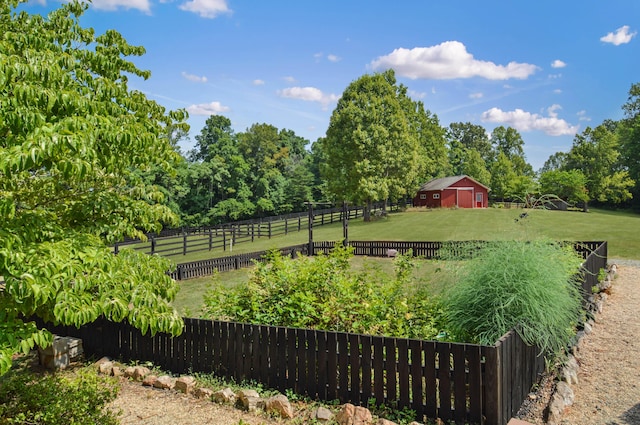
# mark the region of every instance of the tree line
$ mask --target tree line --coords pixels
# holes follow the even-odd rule
[[[308,201],[334,203],[345,201],[366,206],[378,201],[395,201],[412,197],[421,184],[435,178],[453,175],[467,175],[491,188],[490,196],[494,200],[524,200],[528,197],[553,194],[572,204],[593,202],[599,205],[620,208],[632,206],[640,209],[640,118],[639,83],[631,87],[628,101],[623,107],[626,117],[619,121],[607,120],[594,128],[588,127],[575,137],[570,151],[553,154],[537,173],[527,161],[524,151],[524,139],[515,128],[499,126],[490,133],[482,126],[468,122],[454,122],[445,127],[440,125],[437,115],[428,110],[422,102],[410,99],[405,86],[397,82],[393,70],[361,76],[347,87],[332,114],[326,135],[312,143],[288,129],[279,129],[267,123],[256,123],[242,132],[234,132],[230,119],[221,115],[211,115],[197,136],[194,149],[178,155],[173,175],[156,168],[146,173],[148,181],[161,187],[171,208],[185,226],[210,225],[231,221],[304,211]],[[177,152],[179,142],[188,136],[184,129],[174,128],[168,136]]]

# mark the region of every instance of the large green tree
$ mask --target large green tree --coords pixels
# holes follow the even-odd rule
[[[176,217],[162,202],[161,192],[147,185],[134,171],[152,165],[169,166],[176,154],[166,134],[185,118],[183,113],[167,113],[164,108],[128,87],[128,78],[148,78],[150,73],[137,68],[127,57],[144,54],[144,48],[129,45],[118,32],[111,30],[97,37],[92,29],[82,27],[78,20],[88,6],[75,1],[67,2],[46,17],[16,11],[21,0],[0,1],[0,274],[5,282],[0,292],[0,374],[10,367],[13,353],[50,341],[51,336],[26,318],[36,316],[55,323],[81,325],[102,316],[115,321],[126,320],[146,332],[166,331],[180,333],[183,321],[169,303],[177,290],[176,283],[164,273],[170,265],[166,260],[126,250],[114,256],[108,245],[125,237],[144,237],[143,231],[160,230],[162,223],[173,223]]]
[[[595,128],[587,127],[582,133],[575,136],[572,147],[566,157],[566,170],[581,170],[587,178],[586,184],[589,200],[594,200],[604,203],[606,202],[616,204],[629,200],[632,196],[630,190],[634,185],[634,181],[630,178],[626,167],[620,163],[620,142],[615,122],[607,121]]]
[[[420,113],[421,108],[417,106],[410,108],[404,87],[397,85],[393,69],[380,73],[365,75],[354,81],[347,87],[332,114],[326,137],[322,142],[322,150],[326,160],[321,169],[323,176],[327,183],[327,192],[337,201],[343,200],[355,204],[364,204],[368,207],[365,211],[365,220],[369,219],[370,206],[375,201],[385,201],[391,197],[400,197],[406,195],[409,186],[417,186],[420,178],[419,172],[423,166],[419,141],[417,134],[416,114]]]
[[[629,177],[634,180],[635,184],[632,189],[633,199],[633,205],[636,210],[640,210],[640,83],[635,83],[630,88],[627,101],[623,106],[625,116],[619,128],[621,137],[621,160],[623,164],[629,172]]]

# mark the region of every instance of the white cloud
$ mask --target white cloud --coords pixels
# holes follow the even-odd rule
[[[333,54],[329,54],[327,57],[327,59],[331,62],[337,62],[341,60],[341,58],[336,55]]]
[[[473,93],[469,94],[469,98],[474,99],[479,99],[483,97],[484,96],[483,93],[479,92],[475,92],[477,93]]]
[[[230,13],[231,11],[228,7],[227,0],[189,0],[178,7],[182,10],[195,13],[204,18],[214,18],[223,13]]]
[[[553,90],[553,93],[557,94],[561,94],[562,92],[562,90],[560,89],[557,89]]]
[[[411,98],[416,98],[421,99],[426,97],[428,93],[424,92],[419,92],[412,90],[408,90],[408,93]]]
[[[264,85],[265,83],[265,81],[260,79],[257,79],[253,80],[252,84],[258,86]]]
[[[495,107],[482,113],[481,119],[485,122],[504,123],[509,125],[520,131],[525,132],[537,130],[542,131],[546,134],[554,136],[567,135],[575,135],[578,130],[579,126],[572,126],[564,120],[557,118],[556,110],[560,108],[559,105],[554,105],[547,109],[551,116],[545,117],[525,111],[521,109],[516,109],[513,111],[504,111]]]
[[[149,13],[151,4],[149,0],[92,0],[91,6],[96,9],[110,11],[114,11],[119,8],[130,9],[137,9],[144,12]]]
[[[278,95],[285,98],[289,98],[320,103],[324,109],[328,107],[329,103],[336,102],[339,98],[339,96],[332,94],[326,94],[314,87],[291,87],[278,91]]]
[[[208,81],[206,76],[199,76],[191,74],[184,72],[181,73],[181,74],[183,78],[193,82],[204,83]]]
[[[533,64],[511,62],[506,65],[497,65],[492,62],[474,59],[473,55],[467,52],[465,45],[457,41],[448,41],[432,47],[417,47],[412,49],[398,48],[388,55],[379,57],[370,64],[373,69],[386,69],[393,68],[399,75],[413,79],[450,79],[480,77],[492,80],[525,79],[534,73],[539,68]]]
[[[215,101],[209,103],[199,104],[195,104],[187,107],[188,114],[197,115],[206,115],[204,116],[216,115],[222,112],[225,112],[229,110],[230,107],[224,106],[219,102]]]
[[[600,41],[613,44],[616,46],[623,44],[629,43],[633,37],[637,34],[637,32],[629,33],[630,28],[627,24],[617,29],[615,33],[614,32],[610,32],[606,35],[600,38]]]
[[[546,109],[549,116],[553,118],[557,118],[557,112],[555,112],[562,109],[562,107],[561,106],[557,104],[553,104],[553,105]]]
[[[576,115],[577,115],[579,120],[582,121],[587,121],[587,122],[591,121],[591,118],[586,115],[588,113],[584,110],[580,110]]]
[[[282,78],[287,82],[292,83],[296,82],[296,79],[292,76],[287,76]]]
[[[566,63],[561,60],[557,59],[551,63],[551,67],[554,68],[562,68],[566,67]]]

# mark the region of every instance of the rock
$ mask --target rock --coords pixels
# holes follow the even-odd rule
[[[289,419],[293,418],[293,409],[287,397],[281,394],[279,394],[265,400],[265,409],[267,413],[274,413],[283,418],[287,418]]]
[[[175,383],[175,389],[182,392],[186,394],[189,394],[193,389],[195,387],[196,381],[192,376],[183,376],[179,378],[178,378]]]
[[[584,328],[583,328],[585,335],[589,335],[592,331],[592,326],[588,321],[584,323]]]
[[[324,407],[320,406],[314,413],[314,417],[317,421],[322,422],[328,422],[332,420],[334,415],[333,414],[330,410]]]
[[[409,425],[424,425],[416,421],[412,421],[414,422],[409,423]]]
[[[355,406],[347,402],[342,408],[336,415],[335,418],[336,422],[340,425],[372,425],[373,420],[371,412],[367,409],[363,407],[359,406]]]
[[[569,355],[566,363],[563,369],[562,374],[562,379],[570,385],[574,385],[578,384],[578,379],[579,365],[576,359],[573,355]]]
[[[516,418],[512,418],[508,423],[507,425],[531,425],[530,423]]]
[[[133,378],[135,367],[131,366],[128,366],[124,371],[124,376],[127,378]]]
[[[111,375],[117,377],[121,376],[125,373],[124,372],[121,367],[117,366],[113,366],[111,371]]]
[[[560,396],[565,406],[569,406],[573,404],[575,396],[573,390],[569,384],[563,381],[559,381],[556,386],[556,394]]]
[[[396,423],[389,420],[380,418],[376,423],[376,425],[397,425]]]
[[[94,363],[95,366],[98,367],[103,363],[111,361],[111,359],[109,357],[105,356],[101,358]]]
[[[391,258],[395,258],[397,256],[398,252],[396,249],[388,249],[387,252],[387,257]]]
[[[237,393],[237,397],[241,405],[245,410],[253,412],[260,409],[264,405],[264,401],[261,400],[259,394],[254,390],[248,389],[250,390],[241,390]]]
[[[200,399],[212,399],[214,394],[213,390],[212,390],[208,388],[196,388],[193,393],[195,397],[196,397]]]
[[[155,375],[151,374],[149,374],[143,379],[142,384],[144,386],[154,386],[155,381],[159,378]]]
[[[231,404],[235,404],[237,396],[230,388],[225,388],[225,389],[214,392],[212,396],[213,401],[224,404],[225,403]]]
[[[157,378],[153,385],[154,388],[165,389],[173,389],[175,386],[175,379],[167,375],[164,375]]]
[[[554,424],[558,423],[561,417],[562,412],[564,411],[565,405],[561,396],[555,393],[551,398],[548,409],[548,413],[547,424]]]
[[[109,361],[104,361],[104,362],[98,364],[98,369],[101,374],[110,375],[112,374],[113,366],[114,366],[113,362]]]
[[[136,366],[133,373],[132,378],[137,381],[141,381],[145,379],[145,377],[151,373],[150,369],[146,367],[140,366]]]

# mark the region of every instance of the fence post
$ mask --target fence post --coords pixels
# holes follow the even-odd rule
[[[183,255],[186,255],[187,253],[187,234],[185,231],[183,234]]]
[[[114,254],[116,254],[116,256],[119,252],[119,243],[117,242],[115,242],[114,249]]]
[[[255,230],[255,223],[252,222],[251,225],[251,241],[254,242]]]
[[[154,236],[151,236],[151,242],[150,240],[151,246],[151,255],[153,255],[155,253],[156,241]]]
[[[272,233],[272,222],[270,221],[268,221],[268,238],[271,239]]]
[[[286,216],[285,218],[285,235],[289,234],[288,233],[288,221]]]
[[[213,242],[212,237],[213,237],[211,227],[209,230],[209,251],[213,250],[212,249]]]
[[[226,251],[226,232],[223,226],[222,230],[223,240],[223,251]]]
[[[301,230],[301,216],[298,216],[298,232],[302,231]]]

